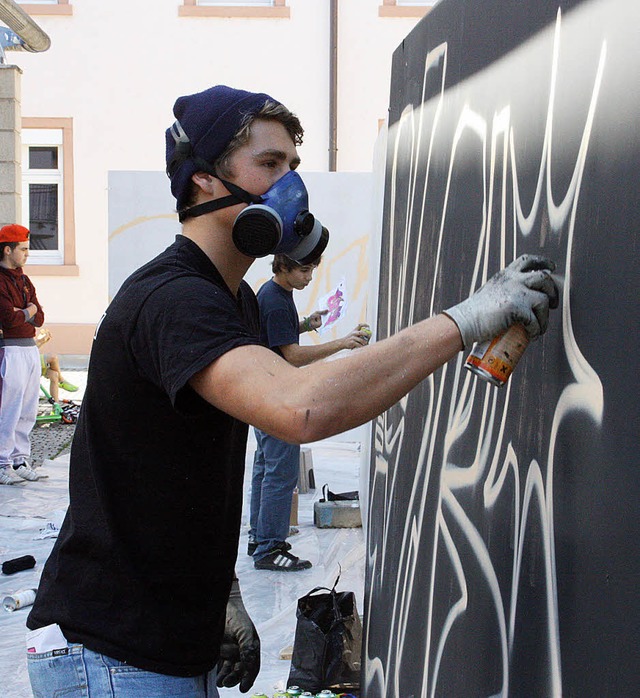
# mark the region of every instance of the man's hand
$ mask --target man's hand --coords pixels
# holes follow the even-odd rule
[[[37,308],[34,303],[29,303],[25,308],[13,307],[13,311],[17,312],[19,311],[24,313],[25,309],[31,318],[37,312]]]
[[[260,670],[260,642],[256,629],[243,604],[238,581],[234,579],[226,608],[226,625],[218,663],[217,687],[232,687],[238,684],[241,692],[246,693],[252,686]]]
[[[532,339],[545,332],[548,324],[548,316],[549,308],[557,308],[559,300],[558,289],[551,275],[556,265],[550,260],[541,256],[531,255],[522,255],[503,270],[499,271],[468,299],[444,312],[457,324],[465,348],[470,346],[474,343],[489,340],[505,332],[511,324],[520,323],[526,328],[528,336]]]
[[[27,311],[27,320],[31,319],[36,315],[37,311],[37,306],[33,303],[29,303],[24,309],[20,308],[14,306],[14,312],[18,312],[18,311],[22,312]]]

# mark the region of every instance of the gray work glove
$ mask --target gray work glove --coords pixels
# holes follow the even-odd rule
[[[503,333],[513,324],[519,323],[523,325],[530,339],[535,338],[547,330],[549,308],[557,308],[559,295],[557,287],[550,274],[555,268],[555,264],[545,257],[534,255],[522,255],[492,277],[468,299],[444,311],[457,325],[465,347],[469,347],[475,342],[490,340]]]
[[[243,604],[238,581],[234,579],[226,609],[226,625],[217,668],[217,687],[232,687],[238,684],[241,692],[246,693],[252,687],[260,669],[260,642],[256,629]]]

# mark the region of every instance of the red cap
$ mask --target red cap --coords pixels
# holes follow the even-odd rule
[[[0,228],[0,242],[24,242],[29,240],[29,230],[23,226],[16,224],[9,224]]]

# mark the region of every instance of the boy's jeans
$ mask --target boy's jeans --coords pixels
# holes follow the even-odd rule
[[[253,557],[257,561],[266,556],[274,546],[283,541],[288,537],[293,493],[298,481],[300,456],[300,446],[288,444],[255,428],[257,447],[254,459],[252,477],[250,509],[250,535],[259,543]]]

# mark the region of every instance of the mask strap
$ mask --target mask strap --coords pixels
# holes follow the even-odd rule
[[[262,203],[264,197],[251,194],[245,190],[231,182],[218,177],[219,180],[232,194],[243,202],[249,204],[257,204]]]
[[[186,218],[196,217],[218,210],[241,203],[243,203],[243,201],[234,195],[229,195],[218,199],[206,202],[183,210],[178,213],[179,222],[182,223]]]
[[[196,217],[228,207],[242,203],[251,204],[257,204],[262,202],[262,197],[251,194],[237,185],[222,179],[215,174],[210,164],[201,158],[194,158],[194,162],[198,167],[199,170],[206,172],[217,178],[231,193],[230,195],[194,206],[179,212],[178,216],[181,223],[186,219],[192,217]]]

